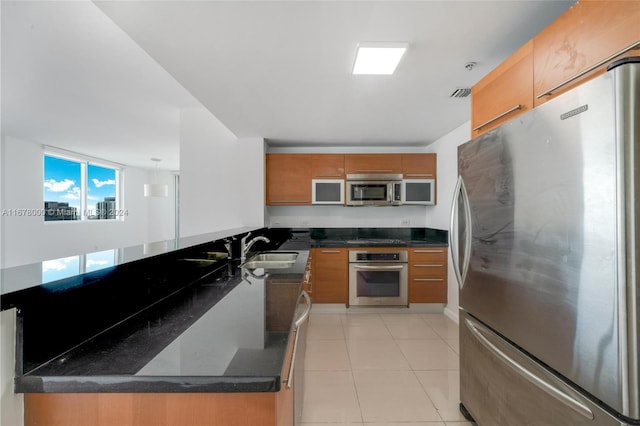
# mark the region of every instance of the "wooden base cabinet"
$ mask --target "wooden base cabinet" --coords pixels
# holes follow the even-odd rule
[[[409,280],[408,293],[409,303],[447,303],[447,247],[427,247],[423,248],[413,248],[409,250]]]
[[[260,393],[196,393],[192,394],[178,393],[126,393],[64,394],[46,393],[24,394],[24,426],[185,426],[189,425],[226,426],[293,426],[293,388],[287,390],[284,386],[280,392]]]
[[[312,268],[313,298],[313,303],[348,303],[348,249],[344,248],[314,248],[312,251],[313,264]]]

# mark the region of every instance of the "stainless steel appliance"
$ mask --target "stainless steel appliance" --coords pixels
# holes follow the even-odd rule
[[[509,425],[640,425],[638,272],[640,230],[636,205],[640,180],[640,63],[626,63],[457,148],[459,180],[452,209],[451,248],[454,268],[460,287],[460,387],[461,411],[470,413],[480,426]]]
[[[401,196],[402,174],[348,174],[346,182],[346,205],[351,206],[396,206],[401,205]]]
[[[402,205],[435,205],[435,179],[403,179],[402,184],[401,201]]]
[[[408,301],[407,293],[408,281],[408,255],[406,250],[385,249],[380,251],[349,250],[349,305],[374,305],[378,306],[407,305]]]
[[[312,179],[312,204],[337,204],[344,205],[345,200],[344,193],[344,179]]]

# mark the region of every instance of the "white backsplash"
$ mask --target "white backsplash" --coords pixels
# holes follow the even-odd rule
[[[268,206],[266,210],[266,216],[265,225],[270,227],[279,228],[302,227],[334,227],[338,228],[351,227],[427,227],[427,219],[431,206],[363,207],[323,206]]]

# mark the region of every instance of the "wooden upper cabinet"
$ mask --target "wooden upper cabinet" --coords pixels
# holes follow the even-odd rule
[[[266,154],[266,205],[311,205],[311,154]]]
[[[640,40],[640,1],[600,1],[580,0],[543,30],[533,39],[534,79],[534,105],[537,106],[589,79],[606,72],[608,62],[628,56],[637,56],[640,52],[637,48],[631,51],[621,54],[581,77],[554,90],[553,88],[582,73]],[[551,90],[551,95],[539,96]]]
[[[485,77],[472,87],[471,96],[471,136],[475,137],[500,125],[533,108],[533,41],[530,40]]]
[[[401,154],[345,154],[345,170],[347,174],[402,174],[402,159]]]
[[[437,163],[437,155],[430,153],[417,153],[415,154],[402,154],[402,170],[404,178],[411,179],[436,179]]]
[[[311,154],[311,177],[314,179],[339,179],[345,177],[345,158],[344,154]]]

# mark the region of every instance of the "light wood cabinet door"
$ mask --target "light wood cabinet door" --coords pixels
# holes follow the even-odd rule
[[[471,88],[471,137],[476,137],[504,123],[533,108],[533,41],[529,41]]]
[[[344,248],[312,248],[313,263],[312,270],[314,303],[342,303],[347,304],[348,300],[348,250]]]
[[[402,161],[401,154],[345,154],[345,170],[347,174],[402,174]]]
[[[311,154],[266,154],[266,205],[311,205]]]
[[[345,163],[344,154],[311,154],[311,174],[313,179],[339,179],[345,177]]]
[[[408,291],[409,303],[447,303],[447,247],[425,247],[423,248],[412,248],[409,252],[409,285]]]
[[[566,81],[582,73],[640,40],[640,1],[604,1],[580,0],[543,30],[533,39],[534,87],[535,107],[589,79],[606,72],[607,62],[581,77],[553,91],[548,95],[540,96]],[[640,52],[637,48],[614,58],[619,59],[626,56],[637,56]]]
[[[437,170],[437,155],[433,153],[417,153],[413,154],[401,154],[402,162],[402,167],[403,177],[407,179],[435,179]]]

